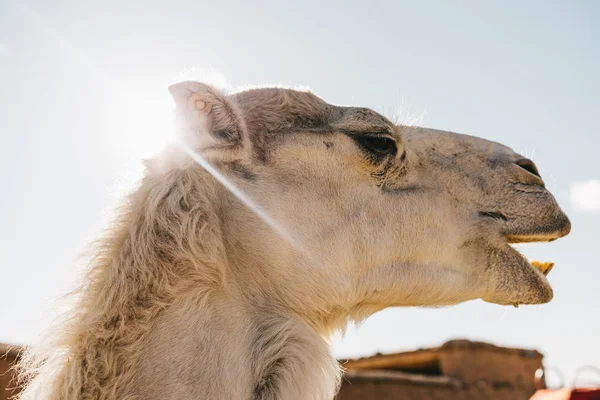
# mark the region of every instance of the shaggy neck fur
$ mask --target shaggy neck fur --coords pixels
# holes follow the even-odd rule
[[[278,398],[329,399],[335,395],[339,382],[339,368],[324,339],[302,319],[282,309],[254,303],[245,294],[228,260],[222,234],[225,196],[222,189],[208,175],[187,169],[178,169],[161,176],[149,175],[124,207],[115,228],[98,243],[85,284],[80,290],[76,312],[61,329],[25,354],[23,364],[29,384],[20,399],[119,399],[170,398],[184,399],[207,398],[273,399]]]

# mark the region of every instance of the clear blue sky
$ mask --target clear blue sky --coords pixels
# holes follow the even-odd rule
[[[39,334],[55,313],[54,300],[69,288],[81,267],[75,258],[99,230],[107,212],[121,192],[135,178],[141,130],[155,114],[171,113],[166,85],[183,76],[192,77],[211,66],[235,86],[277,84],[308,86],[330,103],[366,105],[391,117],[399,113],[422,117],[421,125],[475,135],[499,141],[535,159],[544,178],[573,222],[572,235],[553,243],[521,247],[528,257],[557,262],[550,276],[556,298],[548,305],[512,309],[476,301],[446,309],[391,309],[377,314],[333,346],[337,355],[347,357],[436,345],[448,339],[461,337],[543,350],[547,364],[561,368],[570,382],[577,365],[600,364],[600,256],[600,139],[598,117],[600,106],[600,1],[475,1],[303,2],[155,1],[5,1],[0,2],[0,181],[3,189],[0,198],[0,342],[27,343]]]

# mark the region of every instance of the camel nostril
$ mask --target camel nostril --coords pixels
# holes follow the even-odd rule
[[[535,164],[532,160],[524,158],[517,160],[515,163],[523,169],[536,176],[540,178],[541,178],[540,174]]]

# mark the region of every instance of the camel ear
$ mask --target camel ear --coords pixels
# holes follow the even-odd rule
[[[244,120],[234,102],[223,93],[207,84],[191,81],[185,81],[170,86],[169,90],[175,102],[184,140],[196,150],[200,151],[205,150],[232,150],[243,147],[243,142],[246,135]]]

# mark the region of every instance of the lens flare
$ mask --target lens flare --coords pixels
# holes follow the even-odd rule
[[[237,187],[200,155],[181,140],[175,139],[172,141],[193,160],[216,179],[269,226],[283,238],[289,242],[295,249],[305,254],[306,252],[297,239],[269,215],[256,203],[248,196]]]

